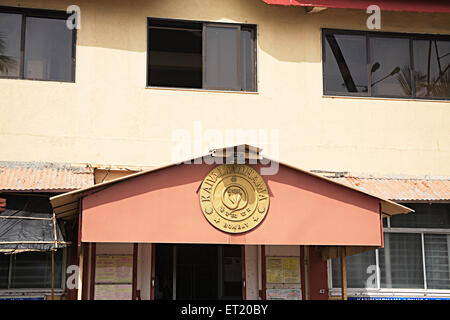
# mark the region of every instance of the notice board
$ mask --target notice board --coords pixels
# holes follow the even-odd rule
[[[133,255],[102,255],[96,255],[95,286],[95,300],[131,300],[132,294]]]
[[[95,284],[95,300],[132,300],[132,284]]]
[[[276,283],[280,284],[287,283],[293,283],[300,284],[300,257],[266,257],[266,283]]]

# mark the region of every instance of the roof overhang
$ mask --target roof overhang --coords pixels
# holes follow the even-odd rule
[[[376,1],[368,0],[308,0],[304,1],[300,0],[261,0],[266,3],[272,5],[293,6],[297,6],[313,8],[328,8],[351,9],[355,9],[366,10],[369,6],[374,5],[379,6],[381,10],[390,11],[417,12],[440,13],[450,13],[450,3],[446,0],[430,0],[426,1],[420,0],[380,0]]]

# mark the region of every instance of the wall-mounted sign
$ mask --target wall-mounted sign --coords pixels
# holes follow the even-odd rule
[[[300,283],[300,257],[266,257],[266,283],[275,283],[279,284],[284,283]]]
[[[262,222],[268,210],[269,204],[269,196],[268,189],[262,177],[250,166],[238,164],[225,164],[216,167],[208,173],[201,185],[199,193],[201,209],[208,221],[215,227],[223,231],[230,233],[241,233],[246,232],[254,228]]]
[[[95,289],[95,300],[132,300],[132,284],[96,284]]]
[[[96,260],[95,283],[132,283],[132,273],[133,259],[132,255],[96,255]]]
[[[267,289],[266,292],[266,299],[269,300],[302,300],[301,290],[299,289]]]
[[[133,259],[132,255],[111,255],[103,254],[96,256],[95,283],[95,300],[131,300],[132,294],[132,275]]]

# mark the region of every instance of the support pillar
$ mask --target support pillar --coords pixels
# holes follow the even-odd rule
[[[342,296],[342,300],[346,300],[348,299],[347,292],[347,282],[346,267],[346,263],[345,248],[343,248],[343,249],[340,256],[341,272],[341,280]]]
[[[96,261],[96,243],[91,243],[91,251],[90,264],[91,262],[90,271],[90,279],[89,298],[90,300],[94,300],[95,296],[95,281]]]
[[[137,274],[138,254],[138,245],[139,244],[135,243],[133,245],[133,262],[132,281],[132,300],[137,300]]]

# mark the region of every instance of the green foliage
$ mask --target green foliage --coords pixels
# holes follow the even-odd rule
[[[4,39],[4,35],[0,32],[0,71],[1,73],[5,73],[7,74],[9,70],[14,69],[17,67],[17,61],[14,59],[4,54],[6,50],[6,44]]]

